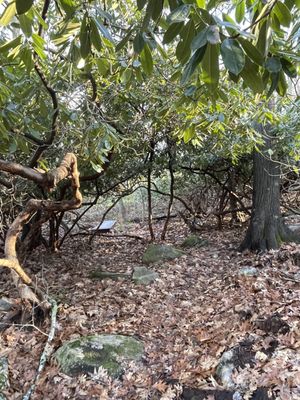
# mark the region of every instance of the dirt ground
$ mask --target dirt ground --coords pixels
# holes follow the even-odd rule
[[[99,333],[117,333],[134,336],[142,341],[145,347],[145,354],[142,362],[130,364],[121,379],[110,379],[105,370],[100,369],[91,375],[72,378],[60,372],[52,359],[47,364],[32,399],[36,400],[73,399],[152,400],[218,398],[209,392],[203,397],[188,397],[192,390],[224,389],[217,377],[216,370],[223,353],[245,341],[250,342],[254,359],[253,363],[241,363],[234,372],[232,379],[247,400],[257,388],[268,388],[270,397],[282,400],[300,400],[300,266],[300,247],[292,244],[264,254],[238,253],[236,249],[244,234],[244,228],[240,228],[205,229],[199,235],[208,241],[204,247],[186,249],[183,256],[175,260],[149,266],[159,274],[159,278],[149,286],[137,285],[129,280],[97,280],[89,278],[90,273],[99,269],[115,272],[131,272],[133,267],[142,265],[142,256],[148,242],[126,237],[96,237],[90,247],[87,236],[75,236],[68,239],[59,253],[50,254],[43,248],[38,249],[25,261],[26,270],[37,279],[37,283],[60,303],[53,352],[65,341],[83,335]],[[1,354],[8,357],[10,386],[6,394],[9,400],[20,400],[33,381],[49,328],[49,321],[39,327],[25,326],[10,326],[1,332],[0,346]],[[167,243],[179,246],[189,233],[181,221],[173,220],[168,234]],[[18,296],[9,282],[7,270],[0,271],[0,297]],[[147,225],[135,224],[130,227],[130,233],[148,239]],[[247,267],[255,267],[257,272],[254,276],[243,276],[241,270]],[[156,222],[155,227],[156,233],[162,229],[162,222]],[[276,326],[276,318],[281,322]]]

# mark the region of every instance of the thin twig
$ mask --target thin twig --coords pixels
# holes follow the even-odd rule
[[[52,347],[50,343],[51,343],[54,337],[55,333],[56,321],[58,306],[55,300],[51,299],[49,299],[49,303],[50,302],[52,307],[51,310],[51,324],[49,333],[47,341],[43,351],[41,355],[39,365],[34,380],[32,384],[24,396],[22,400],[30,400],[31,396],[34,392],[36,387],[36,384],[41,374],[44,369],[46,362],[50,356],[52,352]]]

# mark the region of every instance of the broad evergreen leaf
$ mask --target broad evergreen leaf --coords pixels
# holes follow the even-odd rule
[[[265,87],[261,77],[258,71],[258,69],[257,65],[252,62],[247,56],[245,60],[245,65],[243,69],[240,73],[246,86],[247,86],[255,93],[261,93],[263,92]]]
[[[251,60],[257,64],[262,66],[264,62],[264,58],[260,52],[249,40],[239,37],[238,40],[239,42],[242,46],[245,52]]]
[[[139,10],[142,10],[146,4],[147,2],[147,0],[137,0],[137,6]]]
[[[181,80],[181,84],[185,84],[190,78],[194,72],[197,66],[199,65],[203,58],[206,50],[206,45],[201,48],[196,50],[196,51],[191,58],[185,67],[183,71],[182,77]]]
[[[218,86],[219,76],[219,45],[213,45],[209,43],[208,42],[207,47],[203,58],[202,65],[202,78],[205,83],[213,89],[214,89]]]
[[[207,42],[207,34],[209,27],[206,27],[198,33],[197,34],[192,41],[191,47],[193,51],[204,46]]]
[[[232,74],[237,75],[241,72],[244,67],[245,63],[245,55],[243,51],[240,47],[237,40],[233,39],[226,39],[222,42],[221,49],[221,53],[223,61],[225,66]]]
[[[245,12],[245,0],[239,0],[237,4],[236,3],[235,14],[235,18],[238,23],[242,22],[243,18],[244,20]]]
[[[82,22],[79,36],[80,42],[80,52],[83,59],[87,58],[89,54],[91,49],[90,34],[90,27],[87,15],[85,15]]]
[[[181,64],[185,64],[188,60],[190,56],[191,52],[191,44],[192,40],[194,37],[195,33],[195,29],[193,20],[191,19],[183,28],[181,32],[180,31],[180,36],[182,40],[179,42],[176,48],[176,56],[180,62]]]
[[[100,51],[102,47],[102,44],[101,37],[98,30],[97,26],[94,19],[92,18],[90,21],[90,29],[91,27],[90,35],[90,39],[92,43],[96,50]]]
[[[33,0],[16,0],[16,6],[17,14],[20,15],[25,13],[31,8],[33,4]]]
[[[286,94],[288,87],[288,85],[284,74],[283,71],[280,71],[279,74],[279,78],[277,87],[277,91],[280,96],[284,96]]]
[[[30,37],[32,33],[32,22],[33,22],[31,18],[29,18],[28,14],[23,14],[19,16],[19,20],[20,26],[26,37]]]
[[[297,71],[294,65],[288,60],[284,58],[282,58],[280,59],[282,67],[282,68],[285,74],[289,76],[291,78],[296,78],[297,76]]]
[[[16,47],[16,46],[20,45],[20,44],[22,40],[22,36],[20,34],[18,37],[1,45],[0,48],[0,53],[4,53],[12,48]]]
[[[277,89],[279,80],[279,72],[275,72],[271,73],[271,84],[267,94],[267,97],[270,97],[273,92]]]
[[[180,22],[172,24],[171,24],[167,30],[164,35],[163,42],[164,44],[168,44],[169,43],[179,34],[182,29],[184,25],[184,22]]]
[[[115,48],[117,52],[118,51],[121,50],[128,42],[130,40],[132,31],[132,28],[130,28],[127,33],[121,41],[117,44]]]
[[[68,17],[72,16],[76,10],[77,7],[75,1],[73,0],[59,0],[59,3],[62,9],[64,10]]]
[[[153,70],[153,60],[150,48],[149,47],[146,43],[140,55],[140,59],[143,69],[147,75],[151,75]]]
[[[11,1],[6,7],[0,19],[0,26],[4,26],[8,25],[16,13],[16,3],[13,1]]]
[[[159,18],[162,12],[163,8],[163,4],[164,0],[156,0],[155,3],[155,8],[154,6],[152,10],[152,14],[151,16],[154,21],[157,21]]]
[[[143,50],[145,43],[145,41],[142,33],[140,32],[138,32],[134,39],[133,44],[133,46],[135,53],[139,54]]]
[[[167,21],[172,24],[172,23],[179,22],[184,22],[188,18],[190,11],[190,5],[186,4],[183,4],[170,13],[167,18]]]
[[[277,16],[280,23],[282,25],[286,27],[289,27],[292,19],[291,14],[288,8],[285,4],[280,1],[277,1],[275,7],[274,5],[273,11],[276,15]]]

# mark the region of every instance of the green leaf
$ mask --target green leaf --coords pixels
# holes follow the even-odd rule
[[[192,50],[195,50],[204,46],[207,42],[207,37],[208,27],[206,27],[198,33],[197,34],[194,38],[191,45]]]
[[[145,14],[142,25],[142,30],[146,30],[147,29],[153,13],[153,11],[155,7],[155,0],[148,0],[148,4],[147,5]]]
[[[81,25],[79,37],[80,41],[80,52],[83,59],[87,58],[89,54],[91,49],[90,34],[90,25],[88,19],[87,14],[85,14]]]
[[[274,92],[278,85],[279,79],[279,73],[277,72],[273,73],[271,73],[271,84],[269,90],[267,94],[267,97],[270,97],[273,92]]]
[[[240,47],[237,40],[233,39],[226,39],[222,42],[221,49],[221,53],[223,61],[225,66],[232,74],[237,75],[241,72],[244,67],[245,63],[245,55],[241,48]]]
[[[206,45],[201,48],[196,50],[196,51],[191,58],[185,67],[182,74],[181,83],[182,85],[186,83],[194,72],[196,68],[202,60],[204,56],[206,49]]]
[[[257,44],[256,42],[256,47],[258,50],[263,56],[264,57],[267,55],[268,51],[267,35],[269,27],[269,24],[267,20],[263,20],[261,24],[258,35]]]
[[[288,60],[284,58],[282,58],[280,59],[282,67],[282,68],[286,75],[287,75],[291,78],[296,78],[297,76],[297,71],[295,66]]]
[[[286,94],[288,87],[288,85],[284,74],[283,71],[280,71],[279,74],[279,79],[277,89],[277,91],[280,96],[284,96]]]
[[[114,41],[111,35],[104,25],[98,20],[96,19],[94,19],[95,22],[99,31],[100,33],[101,31],[102,36],[107,39],[112,43],[114,43]]]
[[[26,47],[24,47],[20,52],[20,57],[22,60],[26,68],[28,74],[33,69],[34,65],[33,59],[32,57],[32,53],[30,49]]]
[[[42,37],[37,34],[34,33],[33,35],[32,33],[33,47],[35,51],[41,59],[46,59],[46,55],[44,51],[45,41]]]
[[[280,1],[277,1],[275,7],[274,5],[273,11],[276,15],[278,17],[280,24],[286,27],[289,27],[292,19],[291,14],[288,8],[285,4]]]
[[[218,85],[219,77],[219,46],[208,43],[204,56],[202,63],[202,80],[215,90]]]
[[[94,19],[92,18],[90,21],[90,39],[93,45],[97,51],[101,51],[102,47],[102,44],[101,37],[98,30],[97,26]]]
[[[17,14],[20,15],[25,13],[31,8],[33,4],[33,0],[16,0],[16,6]]]
[[[144,47],[145,43],[145,41],[142,33],[138,32],[134,39],[133,44],[134,51],[138,54],[141,53]]]
[[[195,33],[195,29],[193,20],[191,19],[184,27],[180,33],[181,39],[182,39],[178,44],[176,48],[176,56],[180,62],[181,64],[185,64],[189,58],[190,57],[191,49],[191,43]]]
[[[140,11],[143,9],[147,2],[147,0],[137,0],[137,6]]]
[[[59,0],[59,3],[61,7],[65,12],[67,15],[67,17],[71,17],[74,13],[76,10],[76,4],[74,0]]]
[[[268,58],[265,64],[265,67],[269,72],[274,73],[278,73],[282,68],[282,66],[279,58],[277,57],[268,57]]]
[[[3,53],[10,49],[15,47],[19,45],[20,45],[22,37],[20,34],[18,37],[8,42],[7,42],[0,46],[0,53]]]
[[[16,4],[14,0],[10,2],[5,9],[0,19],[0,24],[1,26],[5,26],[9,24],[13,17],[15,16],[16,12]]]
[[[127,44],[131,37],[132,29],[133,28],[130,28],[127,33],[121,41],[116,45],[115,50],[118,51],[120,50]]]
[[[212,25],[208,27],[207,36],[207,40],[209,43],[214,45],[219,43],[221,42],[219,32],[219,27],[216,25]]]
[[[177,23],[171,24],[169,28],[167,30],[164,35],[163,42],[164,44],[168,44],[169,43],[179,34],[182,29],[184,25],[184,22],[179,22]]]
[[[28,15],[23,14],[19,16],[19,18],[20,26],[26,37],[30,37],[32,33],[32,19],[28,17]]]
[[[190,5],[188,4],[183,4],[170,13],[167,18],[167,21],[172,24],[172,23],[179,22],[184,22],[188,18],[190,11]]]
[[[245,0],[241,0],[237,3],[235,11],[235,18],[238,23],[241,23],[244,18],[245,14]]]
[[[151,51],[148,45],[149,44],[145,44],[144,48],[140,55],[140,59],[143,69],[147,75],[151,75],[151,74],[153,70],[153,61]]]
[[[96,60],[96,61],[99,73],[102,76],[106,76],[110,69],[110,65],[109,61],[103,58],[99,59]]]
[[[157,21],[162,13],[164,0],[156,0],[155,3],[155,8],[154,6],[152,10],[152,14],[151,16],[153,20],[153,21]]]
[[[264,85],[261,77],[258,72],[258,68],[257,68],[256,64],[252,63],[248,57],[246,57],[245,61],[245,65],[243,69],[240,74],[241,75],[246,86],[247,86],[255,93],[262,93],[264,89]]]
[[[238,40],[242,46],[245,52],[252,61],[259,65],[263,65],[264,61],[264,59],[261,53],[260,52],[250,41],[240,37],[239,36]]]

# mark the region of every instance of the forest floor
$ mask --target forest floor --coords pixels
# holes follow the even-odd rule
[[[249,398],[258,386],[271,389],[277,400],[300,400],[300,247],[292,244],[283,246],[280,250],[258,255],[251,253],[239,253],[236,249],[244,234],[244,227],[223,229],[225,230],[204,229],[200,236],[208,240],[204,247],[187,249],[182,257],[160,264],[154,264],[149,267],[159,273],[159,278],[149,285],[138,285],[129,280],[95,280],[89,278],[90,273],[98,269],[115,272],[131,272],[134,266],[142,265],[142,255],[148,243],[127,237],[95,237],[91,247],[88,243],[88,236],[75,236],[67,240],[60,252],[51,254],[42,248],[37,249],[26,261],[26,270],[37,277],[40,286],[44,287],[60,304],[53,350],[57,349],[64,341],[84,335],[99,333],[117,333],[136,336],[144,343],[145,353],[142,363],[131,363],[121,379],[110,379],[103,369],[91,375],[72,378],[61,373],[53,361],[48,363],[37,385],[33,400],[89,399],[142,400],[193,398],[186,388],[203,389],[223,389],[217,382],[216,369],[223,353],[242,343],[248,343],[247,352],[253,354],[253,362],[241,364],[233,374],[233,381]],[[8,356],[10,388],[7,393],[8,400],[20,400],[34,379],[49,327],[49,322],[38,329],[26,326],[11,326],[1,332],[0,355]],[[170,226],[167,243],[178,246],[189,233],[181,222],[173,220]],[[12,288],[6,271],[0,273],[0,297],[12,295]],[[147,226],[136,224],[131,227],[131,233],[148,238]],[[258,272],[257,276],[242,276],[241,269],[254,266]],[[198,399],[215,397],[207,392],[206,397],[199,392]],[[158,222],[155,226],[156,233],[160,231],[162,224]],[[258,399],[268,398],[262,394]]]

